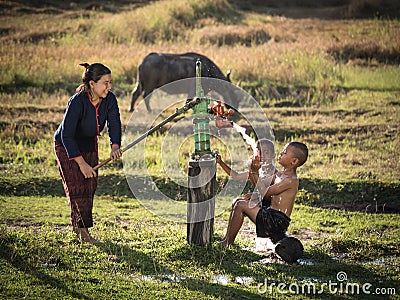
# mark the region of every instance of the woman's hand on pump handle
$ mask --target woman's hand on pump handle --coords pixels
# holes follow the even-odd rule
[[[122,150],[118,147],[120,146],[114,146],[113,144],[112,149],[110,155],[110,159],[111,157],[112,161],[114,161],[122,157]]]

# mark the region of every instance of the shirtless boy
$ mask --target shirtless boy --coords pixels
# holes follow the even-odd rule
[[[290,222],[290,216],[292,212],[299,182],[296,171],[298,167],[304,164],[308,157],[308,150],[305,144],[298,142],[291,142],[285,146],[278,159],[279,164],[283,167],[283,171],[277,171],[272,185],[259,177],[260,161],[260,155],[253,156],[247,173],[248,179],[258,190],[264,200],[271,199],[270,205],[259,205],[252,207],[250,200],[251,195],[246,195],[242,198],[238,199],[234,202],[228,225],[228,228],[225,236],[221,242],[227,245],[232,245],[244,221],[244,216],[247,216],[252,222],[256,224],[256,232],[258,237],[268,237],[275,243],[284,238],[285,234]],[[245,179],[243,174],[239,174],[228,167],[218,155],[217,161],[225,171],[234,179]]]

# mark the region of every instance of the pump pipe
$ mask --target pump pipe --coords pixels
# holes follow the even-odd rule
[[[233,127],[233,122],[229,120],[228,121],[228,117],[233,115],[234,113],[233,109],[229,109],[227,112],[222,104],[221,105],[221,100],[216,100],[214,101],[215,105],[211,108],[210,113],[214,116],[216,127],[219,129],[227,127]]]
[[[137,144],[144,139],[149,135],[154,132],[160,129],[166,124],[181,114],[192,108],[201,102],[201,98],[196,97],[191,99],[187,99],[187,100],[186,104],[182,107],[178,108],[177,107],[175,112],[167,118],[156,125],[152,127],[147,131],[125,147],[121,149],[122,153],[128,150]],[[93,166],[93,170],[97,170],[101,167],[107,164],[111,161],[111,158],[108,158],[100,163],[94,167]]]

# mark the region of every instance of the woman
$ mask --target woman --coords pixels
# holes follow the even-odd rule
[[[82,76],[83,83],[77,88],[76,93],[70,98],[62,121],[54,135],[55,141],[55,152],[57,159],[58,167],[70,208],[70,219],[73,230],[84,242],[93,243],[97,242],[89,233],[88,228],[93,226],[92,210],[93,206],[93,198],[98,184],[97,171],[92,170],[94,166],[98,164],[98,150],[97,139],[107,122],[111,150],[110,159],[115,160],[121,157],[122,153],[120,149],[121,139],[121,120],[116,96],[111,91],[112,78],[110,69],[105,65],[98,63],[91,64],[81,63],[85,70]]]

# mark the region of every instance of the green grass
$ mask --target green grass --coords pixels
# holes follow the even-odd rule
[[[400,291],[399,214],[399,160],[400,70],[398,64],[400,23],[398,19],[376,18],[333,20],[318,15],[337,9],[339,17],[342,7],[331,7],[326,3],[315,10],[299,5],[297,12],[291,4],[271,2],[275,7],[257,7],[255,1],[116,1],[72,4],[49,0],[46,5],[38,3],[0,2],[5,13],[0,15],[0,116],[0,299],[283,299],[277,284],[286,283],[285,293],[290,294],[289,285],[314,284],[320,294],[293,294],[292,299],[376,299],[376,289],[387,289],[383,298],[398,299]],[[215,240],[207,247],[189,245],[186,240],[186,225],[166,220],[145,209],[130,189],[121,162],[111,163],[102,168],[94,202],[94,237],[103,241],[96,247],[77,242],[69,225],[69,209],[58,172],[53,149],[53,134],[62,118],[68,99],[80,81],[81,69],[75,66],[82,61],[107,63],[113,71],[113,90],[117,93],[123,125],[127,125],[131,115],[126,113],[140,60],[151,51],[172,52],[198,51],[208,56],[224,71],[231,69],[234,83],[241,81],[241,87],[256,98],[267,116],[274,133],[277,152],[290,140],[304,141],[310,149],[309,161],[299,169],[300,188],[288,233],[303,241],[305,255],[299,264],[289,265],[272,256],[265,257],[250,250],[255,246],[254,226],[246,220],[234,247],[221,247]],[[174,158],[173,153],[160,154],[167,132],[152,135],[145,141],[145,162],[129,161],[140,180],[148,170],[157,188],[185,204],[186,189],[170,179],[165,170]],[[346,272],[349,283],[371,284],[371,294],[331,293],[325,283],[337,281],[338,272]],[[214,221],[214,239],[225,235],[230,200],[221,197],[217,199],[219,212]],[[189,137],[179,145],[179,171],[185,174],[189,157],[194,147]],[[101,161],[109,156],[108,136],[104,132],[99,139],[99,152]],[[354,15],[366,4],[362,1],[351,1],[346,11]],[[228,159],[233,154],[220,142],[212,140],[212,148],[217,149]],[[228,180],[222,170],[217,169],[218,188]],[[242,112],[251,116],[253,112],[246,107]],[[298,18],[303,13],[317,18]],[[234,153],[241,147],[231,144]],[[132,137],[124,134],[124,144]],[[244,168],[244,163],[238,162],[237,168]],[[134,157],[138,147],[130,150]],[[243,192],[250,190],[247,183]]]
[[[257,285],[266,281],[300,284],[319,277],[318,289],[325,280],[335,281],[336,272],[346,272],[351,282],[370,283],[375,287],[398,287],[399,263],[398,259],[399,227],[399,215],[380,215],[326,210],[299,205],[293,215],[293,220],[289,232],[297,236],[303,236],[306,253],[305,260],[312,265],[288,265],[277,263],[259,263],[263,257],[252,252],[240,249],[255,244],[250,236],[242,236],[237,246],[227,249],[214,242],[210,247],[189,246],[185,239],[185,226],[163,221],[145,211],[137,201],[124,197],[114,198],[108,197],[97,197],[94,212],[96,226],[93,235],[104,242],[97,247],[77,243],[66,225],[68,221],[66,202],[63,197],[39,198],[33,205],[30,197],[2,197],[1,221],[9,227],[3,225],[0,230],[1,238],[1,275],[7,298],[17,298],[25,296],[29,298],[105,298],[155,298],[162,297],[182,299],[205,298],[226,299],[236,297],[245,297],[257,299],[260,295]],[[378,257],[391,263],[390,269],[385,263],[376,263]],[[236,283],[241,276],[250,281],[246,284]],[[275,286],[272,299],[280,299]],[[221,227],[216,227],[216,235],[222,235]],[[326,289],[320,299],[330,295]],[[225,213],[218,221],[227,221]],[[307,232],[312,237],[305,238]]]
[[[389,66],[384,68],[375,69],[369,70],[371,69],[362,68],[358,67],[349,69],[348,67],[343,71],[343,75],[346,79],[344,86],[351,89],[355,89],[377,91],[397,91],[400,84],[400,73],[397,67],[393,67]]]

